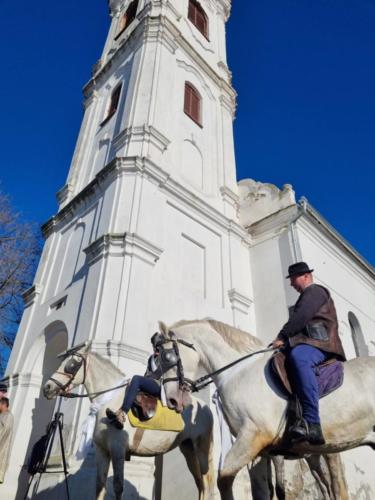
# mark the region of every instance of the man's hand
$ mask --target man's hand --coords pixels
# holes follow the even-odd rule
[[[280,339],[275,339],[270,345],[274,348],[279,348],[284,346],[284,341]]]

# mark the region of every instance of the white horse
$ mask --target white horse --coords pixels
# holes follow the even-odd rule
[[[96,486],[97,499],[104,498],[109,465],[112,459],[114,478],[114,489],[117,500],[121,500],[123,491],[124,473],[124,462],[127,455],[149,457],[161,455],[175,448],[179,447],[185,458],[189,469],[193,476],[199,492],[199,500],[206,500],[211,496],[214,485],[214,472],[212,452],[212,439],[213,419],[211,411],[205,403],[192,397],[192,404],[186,408],[182,415],[185,425],[184,429],[181,433],[176,432],[152,430],[142,430],[132,427],[127,419],[123,430],[119,430],[109,423],[105,413],[106,406],[115,409],[120,407],[124,398],[125,388],[120,388],[113,398],[100,408],[97,415],[94,436],[94,442],[96,446],[97,473]],[[63,361],[55,373],[51,375],[44,387],[44,395],[49,399],[62,395],[76,386],[83,384],[88,394],[95,394],[89,399],[93,402],[97,401],[95,395],[99,392],[117,387],[124,379],[124,375],[112,362],[89,350],[89,344],[67,351],[63,356]]]
[[[375,448],[375,393],[374,389],[375,375],[375,357],[366,357],[354,359],[344,364],[344,381],[343,385],[320,401],[320,413],[326,444],[322,446],[313,446],[306,442],[297,444],[290,450],[282,450],[282,437],[285,429],[287,402],[275,389],[267,369],[270,353],[257,355],[214,377],[215,382],[223,405],[224,416],[236,440],[226,456],[223,468],[219,473],[218,484],[222,499],[233,500],[232,486],[237,473],[246,465],[253,462],[256,457],[291,452],[298,458],[314,455],[335,453],[365,445]],[[256,351],[264,347],[259,340],[247,333],[213,320],[200,321],[182,321],[169,328],[160,322],[160,330],[168,338],[164,348],[178,348],[185,379],[195,380],[200,363],[209,374],[247,353]],[[181,383],[172,380],[164,384],[168,405],[182,412],[185,388]],[[178,364],[165,373],[166,379],[178,375]]]

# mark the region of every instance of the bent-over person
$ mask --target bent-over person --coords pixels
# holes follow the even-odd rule
[[[106,409],[106,414],[109,422],[117,428],[122,429],[125,422],[127,414],[136,400],[136,397],[139,392],[144,392],[155,397],[160,398],[161,390],[160,379],[162,375],[159,359],[159,354],[158,343],[160,340],[160,333],[155,333],[151,338],[151,342],[153,346],[153,353],[149,358],[147,364],[147,369],[144,376],[137,375],[133,376],[126,390],[122,407],[115,412],[109,408]]]

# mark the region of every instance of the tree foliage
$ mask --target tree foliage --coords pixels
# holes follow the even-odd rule
[[[23,304],[22,293],[31,286],[41,251],[41,240],[38,231],[34,225],[28,222],[24,222],[21,217],[13,208],[7,196],[0,190],[0,374],[4,373],[7,358],[12,347],[23,310]]]

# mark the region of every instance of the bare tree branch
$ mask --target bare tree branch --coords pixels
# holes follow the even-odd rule
[[[13,344],[17,329],[22,316],[23,306],[22,293],[31,286],[41,251],[41,244],[39,232],[33,224],[23,221],[20,215],[12,207],[7,196],[0,190],[0,376],[5,369],[6,358]]]

